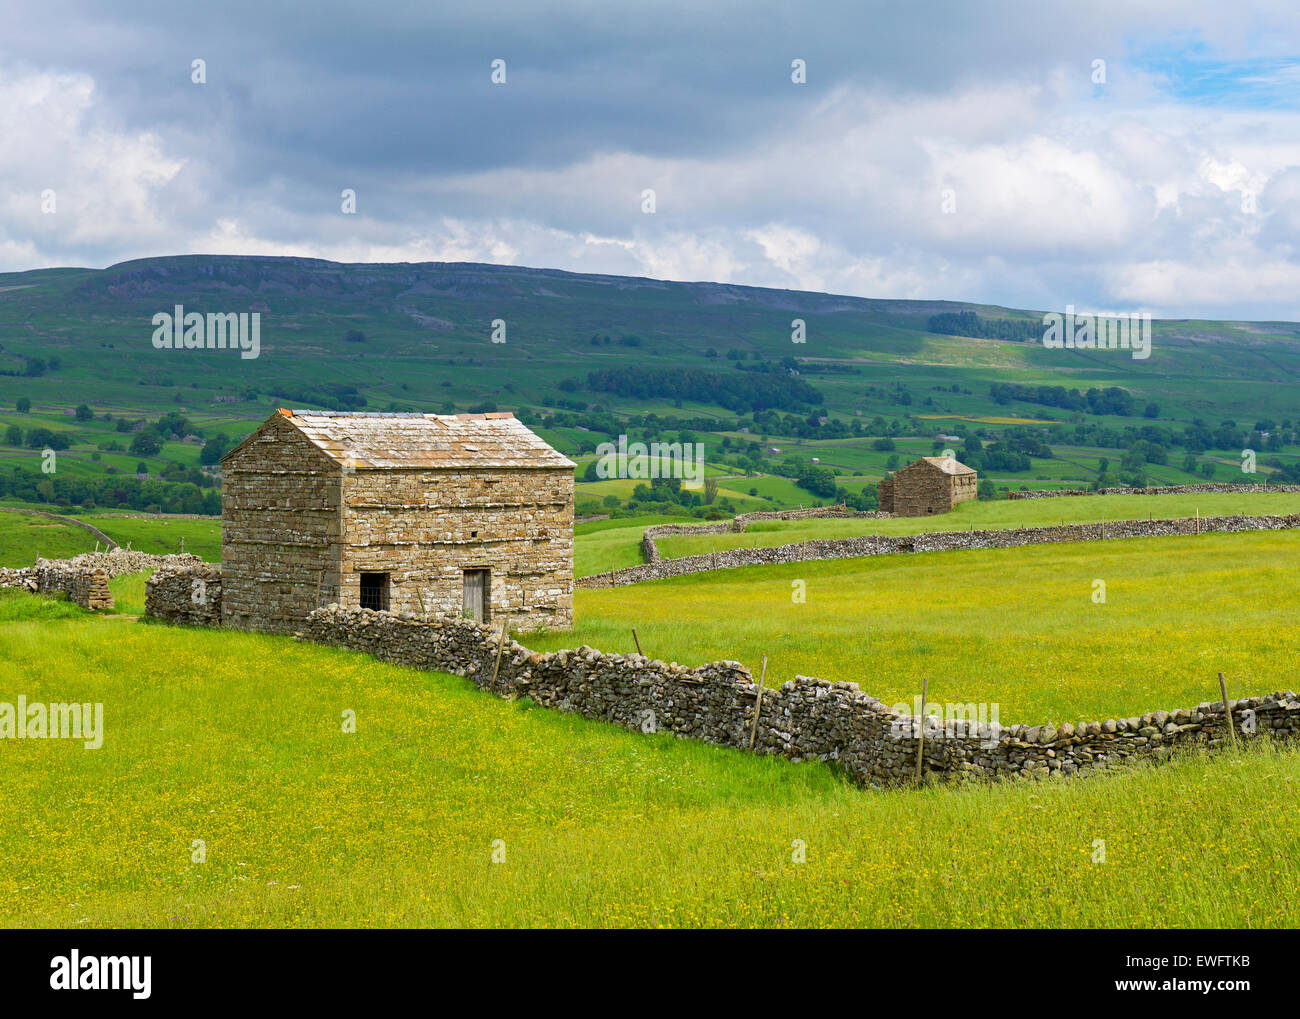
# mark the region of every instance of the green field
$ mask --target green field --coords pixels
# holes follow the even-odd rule
[[[33,565],[38,557],[54,559],[71,557],[81,553],[94,551],[96,542],[92,534],[71,524],[34,515],[6,512],[0,512],[0,567],[21,567]]]
[[[38,557],[64,558],[105,547],[92,533],[76,526],[71,520],[84,520],[123,546],[154,554],[180,553],[183,538],[185,551],[212,562],[219,562],[221,553],[221,530],[219,518],[193,519],[181,517],[134,517],[121,515],[86,513],[68,516],[67,521],[11,512],[0,512],[0,567],[19,567],[32,565]]]
[[[0,593],[0,656],[8,663],[0,699],[83,700],[104,704],[104,744],[93,752],[67,740],[7,742],[0,786],[6,822],[0,829],[0,925],[37,927],[428,926],[1091,927],[1291,927],[1300,872],[1294,850],[1300,831],[1296,813],[1272,809],[1300,780],[1300,755],[1259,746],[1239,756],[1186,757],[1170,765],[1058,783],[877,792],[849,786],[827,765],[787,763],[660,736],[647,736],[482,694],[463,679],[380,664],[357,653],[296,644],[287,638],[206,632],[85,616],[52,618],[39,598]],[[355,711],[356,733],[342,733],[343,711]],[[1105,842],[1105,862],[1093,862],[1099,838]],[[806,863],[793,862],[796,843],[805,846]]]
[[[649,656],[692,665],[718,659],[739,659],[757,676],[763,655],[769,657],[768,683],[774,686],[799,674],[856,682],[866,691],[891,703],[912,700],[928,677],[931,700],[1000,703],[1003,724],[1101,720],[1217,700],[1217,671],[1226,673],[1236,697],[1298,687],[1292,662],[1300,655],[1300,635],[1291,622],[1300,606],[1291,563],[1300,552],[1300,532],[1281,531],[1125,540],[807,562],[723,570],[621,587],[578,590],[575,632],[524,638],[537,651],[584,644],[607,651],[633,652],[632,626]],[[1094,580],[1105,581],[1106,603],[1093,602]],[[806,602],[794,603],[795,584],[803,581]]]

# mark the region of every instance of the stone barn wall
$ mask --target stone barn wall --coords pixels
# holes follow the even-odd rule
[[[340,469],[328,457],[302,438],[299,431],[277,415],[262,425],[255,437],[223,462],[222,524],[223,622],[231,627],[284,633],[296,628],[313,608],[340,601]]]
[[[950,512],[956,504],[978,498],[978,479],[976,474],[949,474],[923,461],[917,461],[895,472],[887,493],[891,512],[896,516],[909,517],[922,516]]]
[[[569,628],[573,619],[573,514],[574,480],[572,469],[487,468],[434,470],[422,469],[357,470],[344,476],[343,521],[344,567],[340,605],[360,606],[360,573],[375,572],[390,574],[389,610],[461,616],[464,569],[490,569],[490,615],[506,613],[513,629]]]

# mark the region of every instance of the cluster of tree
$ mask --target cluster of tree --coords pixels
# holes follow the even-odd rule
[[[835,501],[844,504],[855,511],[864,512],[876,511],[879,507],[877,488],[873,485],[866,485],[861,492],[851,492],[841,487],[836,490]]]
[[[76,437],[67,433],[55,432],[45,427],[36,427],[28,430],[25,436],[25,445],[32,449],[45,449],[64,450],[69,448],[73,443]],[[14,425],[6,430],[6,439],[15,438],[21,439],[8,444],[19,445],[22,437],[17,435],[18,429]]]
[[[200,452],[199,461],[200,465],[214,465],[219,463],[222,457],[226,455],[237,443],[223,433],[218,433],[208,438]]]
[[[37,358],[20,355],[24,361],[22,370],[0,370],[0,376],[15,377],[40,377],[48,371],[57,370],[61,365],[61,359],[57,356],[52,356],[47,359]]]
[[[666,369],[651,369],[639,367],[624,367],[593,372],[588,375],[587,386],[592,391],[614,393],[625,398],[689,400],[718,405],[737,413],[755,412],[770,408],[795,411],[820,406],[823,394],[802,380],[786,373],[738,372],[730,374],[684,368]]]
[[[1044,328],[1038,321],[1000,318],[982,318],[973,311],[939,313],[930,317],[927,324],[927,331],[944,335],[1037,342],[1043,338]]]
[[[350,411],[362,409],[367,405],[366,398],[358,392],[357,387],[338,383],[323,383],[309,388],[293,389],[283,386],[277,386],[271,389],[270,394],[280,400],[292,402],[300,406],[309,404],[316,405],[335,411]]]
[[[837,484],[835,472],[829,467],[814,464],[796,457],[787,457],[782,463],[782,473],[795,479],[795,484],[815,495],[825,498],[833,498],[837,492]]]
[[[120,418],[116,426],[119,432],[134,432],[128,448],[132,454],[145,457],[156,456],[162,451],[163,443],[175,437],[182,438],[188,435],[202,435],[202,430],[183,415],[175,411],[164,415],[154,422],[130,422]]]
[[[202,490],[197,484],[148,479],[144,480],[129,476],[75,477],[59,474],[51,475],[16,467],[11,474],[0,473],[0,497],[10,497],[27,502],[71,506],[118,508],[155,512],[219,515],[221,511],[220,493],[215,489]]]
[[[990,395],[996,403],[1003,405],[1016,401],[1099,415],[1133,416],[1136,405],[1132,394],[1120,387],[1092,388],[1083,394],[1077,389],[1066,390],[1063,386],[1035,386],[1010,383],[991,383]],[[1148,417],[1158,416],[1158,405],[1148,403]]]
[[[626,334],[620,336],[616,342],[621,346],[636,348],[642,346],[642,339],[638,336],[634,334]],[[598,334],[594,334],[590,339],[590,345],[595,346],[608,346],[614,342],[609,334],[602,335]]]
[[[1032,466],[1031,457],[1049,458],[1053,455],[1050,447],[1030,429],[1011,429],[1002,433],[997,440],[985,446],[977,436],[973,434],[967,437],[958,453],[958,460],[978,471],[992,471],[1016,473],[1030,470]]]

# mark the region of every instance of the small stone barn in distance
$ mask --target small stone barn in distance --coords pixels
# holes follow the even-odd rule
[[[924,457],[895,472],[893,479],[883,479],[878,485],[879,509],[899,516],[920,516],[949,512],[960,502],[978,499],[978,473],[951,457]]]
[[[566,628],[572,626],[574,465],[508,413],[450,415],[351,413],[281,409],[223,458],[222,619],[225,626],[274,632],[292,632],[315,608],[330,605],[470,617],[486,623],[507,617],[511,629]]]

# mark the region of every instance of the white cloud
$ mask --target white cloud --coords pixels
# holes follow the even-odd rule
[[[10,237],[27,239],[17,250],[36,247],[43,253],[34,260],[15,264],[13,255],[0,250],[6,265],[17,269],[57,263],[58,254],[100,245],[141,244],[166,247],[174,243],[173,227],[158,210],[158,192],[181,171],[185,160],[166,154],[162,141],[152,133],[127,131],[118,127],[97,97],[93,81],[88,75],[47,72],[6,73],[0,70],[0,176],[7,184],[0,196],[0,223]],[[54,213],[44,211],[43,194],[52,191]]]

